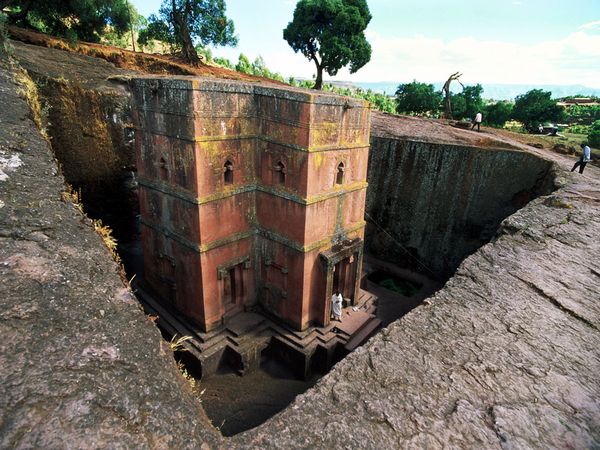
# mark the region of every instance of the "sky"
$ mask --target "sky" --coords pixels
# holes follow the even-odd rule
[[[365,33],[372,47],[372,60],[354,75],[343,69],[334,77],[325,76],[326,80],[373,82],[392,81],[406,82],[414,80],[429,83],[443,81],[452,73],[460,70],[464,84],[579,84],[600,89],[600,0],[367,0],[373,17]],[[212,47],[214,56],[227,57],[235,63],[242,52],[252,60],[261,55],[268,68],[285,76],[312,78],[316,72],[313,62],[294,52],[282,38],[283,30],[292,19],[296,0],[226,0],[227,16],[234,21],[239,41],[237,48]],[[147,16],[158,11],[160,0],[130,0],[142,15]]]

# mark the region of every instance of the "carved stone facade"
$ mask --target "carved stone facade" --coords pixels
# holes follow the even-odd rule
[[[329,323],[331,290],[339,287],[345,297],[354,301],[358,293],[362,259],[370,119],[368,105],[363,101],[280,86],[268,86],[213,79],[150,77],[133,81],[134,112],[145,282],[159,297],[207,331],[214,329],[227,318],[258,302],[266,312],[298,330]]]

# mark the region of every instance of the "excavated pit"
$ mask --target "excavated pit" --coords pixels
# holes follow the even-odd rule
[[[369,256],[366,260],[367,286],[380,297],[379,315],[385,327],[420,304],[450,278],[463,259],[493,238],[501,221],[538,196],[549,194],[555,188],[552,163],[509,144],[487,138],[473,142],[469,132],[459,132],[445,125],[445,131],[452,139],[439,139],[440,129],[430,130],[428,121],[414,123],[414,119],[389,117],[374,114],[368,176],[366,245]],[[32,65],[29,55],[29,71],[36,80],[47,105],[48,129],[56,155],[69,182],[82,191],[82,202],[89,217],[103,220],[114,230],[120,243],[119,250],[129,277],[139,272],[139,247],[137,241],[135,186],[130,180],[133,171],[128,103],[129,94],[120,83],[110,83],[110,88],[99,88],[43,74]],[[297,395],[314,385],[319,375],[303,381],[286,368],[265,357],[260,371],[243,379],[224,369],[216,376],[199,382],[197,391],[213,424],[227,437],[258,425],[286,407]],[[20,54],[31,50],[24,46]],[[399,130],[413,130],[404,135]],[[392,283],[380,283],[388,278]]]
[[[366,243],[368,256],[365,267],[370,273],[366,277],[366,287],[380,297],[378,315],[385,327],[419,305],[442,286],[464,258],[489,241],[494,235],[501,221],[537,196],[548,194],[552,189],[552,163],[522,151],[501,149],[483,149],[467,146],[418,142],[401,139],[380,138],[377,134],[372,135],[368,177]],[[185,364],[190,375],[196,378],[198,395],[210,419],[224,436],[232,436],[259,425],[286,407],[296,396],[314,385],[323,374],[316,374],[304,381],[283,365],[266,357],[257,373],[241,377],[224,367],[215,375],[203,380],[192,364]],[[82,203],[90,218],[101,219],[112,228],[121,244],[118,248],[129,278],[139,274],[141,263],[132,196],[135,192],[124,175],[130,168],[123,165],[98,181],[97,152],[79,152],[80,146],[74,147],[65,136],[73,136],[73,129],[81,129],[77,121],[60,121],[55,118],[48,130],[54,143],[61,142],[61,151],[55,152],[68,180],[83,192]],[[51,104],[60,105],[66,101],[60,94],[74,93],[70,88],[42,92]],[[52,106],[53,118],[62,110]],[[382,279],[397,280],[391,284],[381,283]],[[91,97],[87,92],[79,101]],[[399,291],[392,286],[404,284]]]
[[[208,423],[201,408],[177,374],[169,350],[123,289],[109,257],[89,225],[71,205],[58,200],[63,184],[56,167],[8,78],[2,73],[0,87],[13,107],[2,112],[2,151],[22,159],[23,165],[10,172],[1,189],[1,267],[6,295],[0,326],[9,344],[4,350],[2,410],[3,427],[0,439],[7,447],[22,446],[133,447],[288,448],[305,447],[356,448],[370,444],[376,448],[411,447],[570,447],[595,448],[598,444],[598,302],[598,177],[592,166],[584,176],[561,175],[563,186],[556,194],[534,201],[505,221],[493,240],[466,260],[431,303],[397,321],[359,350],[264,426],[224,441]],[[479,135],[411,118],[394,119],[393,130],[383,132],[375,117],[371,144],[383,139],[400,160],[405,147],[422,163],[416,171],[429,164],[424,135],[447,150],[468,148],[469,152],[522,151],[502,144],[490,147],[487,132]],[[553,168],[540,181],[530,178],[532,197],[553,190]],[[392,272],[412,258],[401,256],[384,268]],[[414,247],[420,260],[433,270],[437,263],[422,259],[429,253]],[[453,272],[452,265],[439,264],[442,279]],[[567,171],[574,161],[562,157],[556,159]],[[413,234],[398,241],[410,250]],[[530,176],[538,166],[528,164]],[[507,187],[506,203],[513,200]],[[392,228],[400,223],[387,221]]]

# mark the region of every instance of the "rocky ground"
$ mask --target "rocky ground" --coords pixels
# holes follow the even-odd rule
[[[0,349],[0,448],[158,448],[201,447],[203,443],[215,445],[218,434],[210,425],[189,387],[179,374],[168,346],[153,325],[144,315],[134,297],[121,281],[118,268],[90,223],[73,204],[63,201],[64,182],[47,144],[32,121],[28,105],[17,91],[27,89],[14,81],[15,72],[0,68],[0,142]]]
[[[600,448],[600,230],[600,169],[588,166],[583,175],[561,172],[558,182],[563,187],[549,196],[538,198],[504,221],[496,238],[464,261],[454,277],[432,299],[392,324],[343,361],[281,413],[259,427],[225,440],[209,423],[185,381],[180,377],[169,351],[153,324],[145,317],[120,279],[117,267],[90,224],[73,205],[60,200],[65,185],[47,145],[38,132],[10,71],[0,70],[0,97],[4,106],[0,110],[0,334],[0,447],[5,448],[186,448]],[[576,159],[533,148],[526,150],[552,160],[568,171]],[[488,138],[469,131],[439,129],[440,138],[471,140]]]

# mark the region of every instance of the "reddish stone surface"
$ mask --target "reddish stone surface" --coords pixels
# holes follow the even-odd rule
[[[329,297],[338,284],[346,297],[354,301],[361,264],[370,119],[366,102],[316,92],[195,78],[151,78],[133,80],[136,149],[140,188],[145,282],[158,296],[208,331],[222,323],[223,319],[259,302],[267,312],[298,329],[329,322]]]

